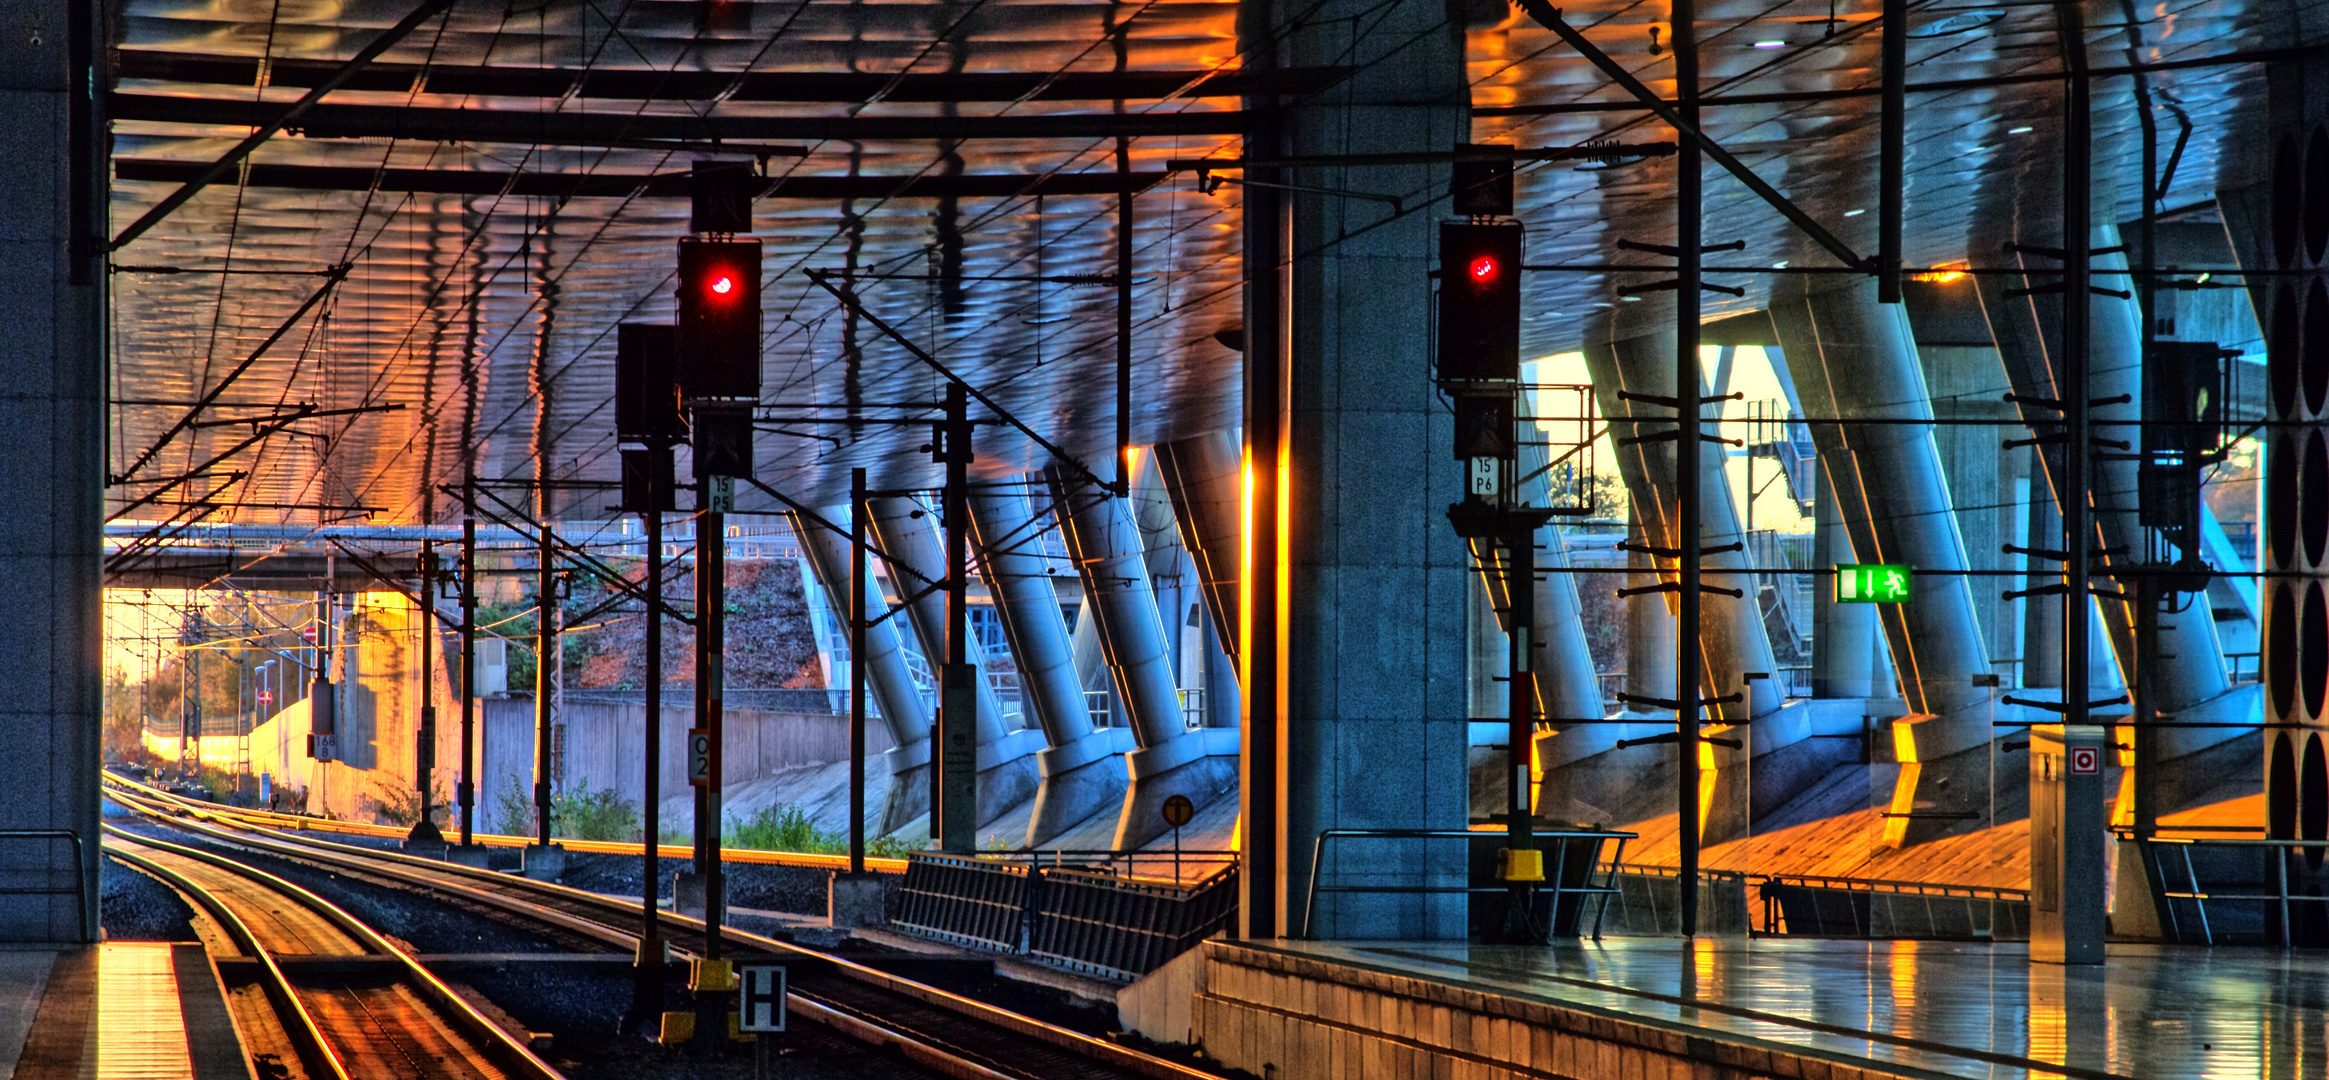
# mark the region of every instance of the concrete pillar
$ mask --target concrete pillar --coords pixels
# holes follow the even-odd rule
[[[1933,406],[1904,306],[1878,303],[1875,281],[1856,281],[1814,293],[1799,279],[1777,285],[1770,313],[1804,409],[1811,417],[1863,419],[1871,423],[1812,423],[1809,428],[1857,562],[1908,564],[1917,570],[1913,603],[1875,605],[1909,716],[1895,721],[1891,739],[1879,740],[1900,762],[1884,836],[1893,845],[1917,842],[1986,823],[1898,815],[1979,810],[1990,762],[1986,748],[1996,735],[1993,694],[1973,681],[1990,671],[1964,544],[1932,427],[1883,421],[1931,421]]]
[[[91,942],[98,935],[101,666],[101,544],[104,486],[102,317],[106,274],[90,245],[73,238],[101,237],[108,194],[97,94],[83,80],[96,69],[101,5],[63,0],[30,0],[11,9],[12,34],[0,35],[0,100],[9,121],[0,131],[8,197],[0,218],[0,276],[10,298],[9,346],[0,357],[8,392],[0,398],[9,497],[0,592],[13,616],[0,623],[0,652],[9,673],[9,691],[0,704],[0,773],[10,787],[0,806],[0,829],[69,829],[82,839],[79,853],[66,841],[9,841],[0,860],[0,888],[82,888],[83,895],[16,895],[0,906],[0,942]]]
[[[1918,570],[1914,603],[1875,605],[1891,649],[1904,698],[1912,712],[1946,720],[1918,722],[1919,758],[1927,761],[1990,741],[1989,716],[1968,719],[1969,706],[1988,707],[1987,694],[1973,688],[1971,676],[1989,671],[1963,540],[1932,429],[1918,424],[1810,424],[1826,478],[1858,562],[1906,563]],[[1873,280],[1808,294],[1797,278],[1781,284],[1770,312],[1806,413],[1811,416],[1930,421],[1933,409],[1903,308],[1877,303]]]
[[[1675,684],[1675,614],[1667,595],[1644,591],[1626,598],[1628,625],[1627,693],[1637,696],[1662,697]],[[1628,573],[1625,579],[1626,589],[1645,589],[1656,584],[1658,577],[1651,556],[1640,550],[1628,552]],[[1629,511],[1628,541],[1636,550],[1650,542],[1641,526],[1638,513]],[[1631,705],[1624,712],[1672,717],[1672,710],[1652,710],[1640,705]]]
[[[2161,720],[2200,723],[2237,723],[2255,720],[2258,703],[2252,690],[2230,686],[2209,605],[2204,600],[2181,613],[2160,617],[2154,691]],[[2059,350],[2061,303],[2058,293],[2008,297],[2005,291],[2059,279],[2035,274],[2026,279],[1996,274],[1977,277],[1983,304],[2017,396],[2059,399],[2054,358]],[[2088,478],[2079,481],[2061,476],[2058,456],[2039,454],[2045,489],[2033,478],[2033,491],[2050,490],[2058,505],[2064,496],[2089,498],[2099,548],[2125,549],[2102,560],[2111,568],[2143,561],[2151,544],[2151,531],[2139,525],[2137,463],[2096,455]],[[2128,403],[2098,407],[2090,414],[2098,420],[2129,421],[2139,418],[2142,395],[2139,312],[2134,301],[2095,295],[2088,320],[2092,359],[2089,397],[2095,401],[2126,396]],[[2014,177],[2030,204],[2047,208],[2045,213],[1977,220],[1970,249],[1996,252],[2009,240],[2031,245],[2059,246],[2059,174],[2042,169]],[[2160,728],[2158,757],[2168,761],[2238,735],[2236,728]],[[2135,657],[2130,604],[2109,599],[2100,605],[2125,681]],[[2127,267],[2125,253],[2095,255],[2096,287],[2119,289],[2128,277],[2100,273]],[[2119,227],[2105,219],[2093,231],[2092,245],[2097,252],[2122,245]],[[2097,185],[2097,217],[2108,216],[2115,203],[2115,179]],[[2097,439],[2133,439],[2135,428],[2125,425],[2097,426]],[[2061,414],[2032,404],[2021,410],[2026,422],[2058,421]],[[2056,265],[2037,255],[2022,255],[2033,272]],[[2055,546],[2051,540],[2033,536],[2033,546]],[[2024,223],[2038,223],[2038,228],[2016,231]]]
[[[1143,544],[1128,501],[1051,469],[1047,471],[1070,554],[1076,563],[1085,592],[1086,610],[1103,645],[1121,713],[1127,717],[1139,748],[1126,756],[1130,785],[1124,797],[1114,844],[1117,849],[1137,848],[1169,830],[1160,815],[1163,802],[1178,793],[1201,807],[1232,790],[1237,763],[1225,753],[1216,757],[1203,732],[1185,728],[1163,624],[1150,583]]]
[[[1094,729],[1076,673],[1070,640],[1046,560],[1040,554],[1040,530],[1025,490],[1012,486],[973,486],[968,500],[980,565],[1016,663],[1024,712],[1043,731],[1048,747],[1036,755],[1040,784],[1025,838],[1027,847],[1040,847],[1094,813],[1121,802],[1126,783],[1112,733]]]
[[[896,618],[874,624],[865,634],[869,691],[896,746],[885,754],[890,766],[891,785],[877,830],[881,835],[894,832],[930,810],[930,774],[932,718],[907,666]],[[807,562],[847,634],[849,582],[852,555],[850,538],[809,522],[796,513],[790,520]],[[869,570],[858,584],[868,612],[879,613],[887,604],[869,566]],[[849,521],[849,507],[827,507],[822,514],[837,524]]]
[[[1834,590],[1823,581],[1814,593],[1813,695],[1819,698],[1865,699],[1878,696],[1877,669],[1879,665],[1877,615],[1872,605],[1834,602]],[[1814,565],[1824,568],[1857,561],[1838,501],[1824,466],[1819,471],[1814,547]]]
[[[1240,616],[1240,549],[1242,542],[1243,473],[1236,431],[1224,431],[1155,445],[1156,469],[1172,504],[1179,535],[1205,609],[1204,632],[1208,654],[1204,663],[1205,722],[1208,727],[1237,728],[1242,706],[1242,692],[1237,676],[1236,634]]]
[[[1673,423],[1641,423],[1633,417],[1673,416],[1672,408],[1619,399],[1618,392],[1670,398],[1674,395],[1674,339],[1670,329],[1653,329],[1643,335],[1585,349],[1601,414],[1609,419],[1613,438],[1620,442],[1615,456],[1650,545],[1662,548],[1676,547],[1674,479],[1677,460],[1672,439],[1624,445],[1624,440],[1674,431]],[[1705,675],[1701,682],[1708,701],[1744,693],[1744,699],[1707,707],[1708,720],[1760,717],[1776,710],[1782,701],[1774,678],[1743,679],[1747,673],[1773,673],[1776,663],[1754,595],[1736,598],[1711,592],[1705,595],[1700,636]],[[1711,549],[1745,541],[1725,469],[1724,447],[1709,443],[1698,448],[1693,458],[1701,472],[1703,542]],[[1704,556],[1707,587],[1752,590],[1752,576],[1725,572],[1747,567],[1745,553],[1730,550]],[[1672,312],[1633,313],[1661,328],[1671,323]]]
[[[976,669],[977,749],[977,823],[980,828],[1034,798],[1041,783],[1031,753],[1041,746],[1036,738],[1016,737],[1006,727],[1002,706],[987,677],[986,651],[974,635],[966,643],[965,658]],[[870,500],[873,531],[891,570],[892,583],[904,600],[925,589],[928,582],[944,579],[946,556],[936,517],[913,499],[889,497]],[[923,655],[936,661],[947,657],[946,599],[942,590],[931,590],[906,603],[905,613],[922,646]]]
[[[1155,445],[1156,462],[1175,508],[1183,544],[1196,568],[1211,620],[1223,652],[1234,660],[1239,654],[1235,631],[1239,624],[1240,550],[1242,535],[1243,481],[1238,432],[1230,429]]]
[[[1449,416],[1429,380],[1429,272],[1435,265],[1437,213],[1393,214],[1380,204],[1296,192],[1285,196],[1289,256],[1256,273],[1281,276],[1288,300],[1285,349],[1269,357],[1280,397],[1275,430],[1256,442],[1255,470],[1269,473],[1278,525],[1253,541],[1280,559],[1275,597],[1275,679],[1248,681],[1248,699],[1271,697],[1276,705],[1278,902],[1289,932],[1301,931],[1314,843],[1324,828],[1463,828],[1467,818],[1464,602],[1469,560],[1443,513],[1464,491]],[[1353,73],[1331,93],[1290,99],[1279,108],[1280,141],[1245,147],[1254,156],[1443,152],[1470,136],[1463,26],[1439,0],[1247,0],[1246,22],[1279,33],[1271,62],[1290,70],[1337,64]],[[1468,905],[1461,895],[1332,894],[1320,897],[1311,930],[1320,937],[1461,938]],[[1376,841],[1355,842],[1327,852],[1323,872],[1340,885],[1455,885],[1465,880],[1463,842]],[[1444,165],[1382,165],[1301,173],[1286,180],[1363,192],[1444,192],[1450,175]]]

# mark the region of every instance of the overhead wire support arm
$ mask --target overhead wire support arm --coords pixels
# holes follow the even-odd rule
[[[118,250],[128,245],[186,203],[203,188],[228,173],[268,139],[285,128],[425,22],[451,8],[455,0],[423,0],[411,12],[356,53],[288,109],[252,132],[233,148],[159,202],[110,241],[107,250]]]
[[[1693,124],[1685,121],[1673,106],[1657,95],[1565,21],[1560,12],[1545,0],[1519,0],[1525,13],[1555,34],[1684,137],[1691,140],[1732,175],[1847,266],[1865,271],[1870,267],[1869,261],[1824,227]]]
[[[579,567],[610,585],[628,597],[646,604],[653,604],[667,616],[685,625],[695,625],[695,619],[648,595],[644,589],[572,543],[552,534],[552,549],[564,552]],[[480,483],[473,490],[503,507],[515,520],[500,516],[469,498],[469,485],[439,485],[439,489],[459,500],[474,513],[515,532],[542,534],[544,526]]]
[[[1104,489],[1113,490],[1113,484],[1099,477],[1081,461],[1039,434],[1006,409],[871,311],[849,290],[838,288],[828,279],[833,275],[828,271],[809,269],[803,271],[811,281],[831,294],[844,305],[942,376],[963,387],[967,395],[978,402],[1051,455],[1058,462],[1072,469],[1089,482]]]

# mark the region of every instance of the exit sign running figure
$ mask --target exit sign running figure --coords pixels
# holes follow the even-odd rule
[[[1838,564],[1836,568],[1835,600],[1839,602],[1860,603],[1901,603],[1912,599],[1912,568],[1904,564]]]

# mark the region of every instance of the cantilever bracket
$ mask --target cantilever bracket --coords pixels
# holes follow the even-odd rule
[[[2070,706],[2064,703],[2027,700],[2007,695],[1998,699],[2004,704],[2030,707],[2057,713],[2068,713]],[[2085,708],[2092,709],[2127,703],[2131,699],[2123,694],[2110,699],[2086,702]]]
[[[1620,238],[1616,245],[1622,250],[1634,251],[1657,254],[1678,258],[1682,256],[1683,250],[1680,246],[1637,242]],[[1746,246],[1744,241],[1733,241],[1728,243],[1713,245],[1701,245],[1699,249],[1700,253],[1730,251],[1744,251]]]
[[[1667,732],[1636,739],[1618,739],[1615,744],[1616,748],[1623,749],[1633,746],[1659,744],[1679,744],[1683,736],[1678,732]],[[1697,741],[1737,749],[1742,747],[1741,740],[1704,735],[1697,736]]]
[[[1615,545],[1618,550],[1644,553],[1663,558],[1680,558],[1682,554],[1679,549],[1637,544],[1621,540]],[[1728,544],[1701,548],[1699,553],[1703,555],[1736,552],[1743,552],[1743,542],[1733,542]]]
[[[1632,296],[1650,292],[1671,291],[1679,290],[1681,283],[1679,279],[1670,279],[1646,284],[1620,287],[1616,291],[1622,296]],[[1746,291],[1742,288],[1701,281],[1698,287],[1703,290],[1718,292],[1733,296],[1744,296]]]

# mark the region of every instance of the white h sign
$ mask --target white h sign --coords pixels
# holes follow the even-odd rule
[[[777,965],[738,965],[740,1006],[739,1031],[750,1033],[780,1033],[786,1030],[787,1013],[786,1002],[787,967]]]

